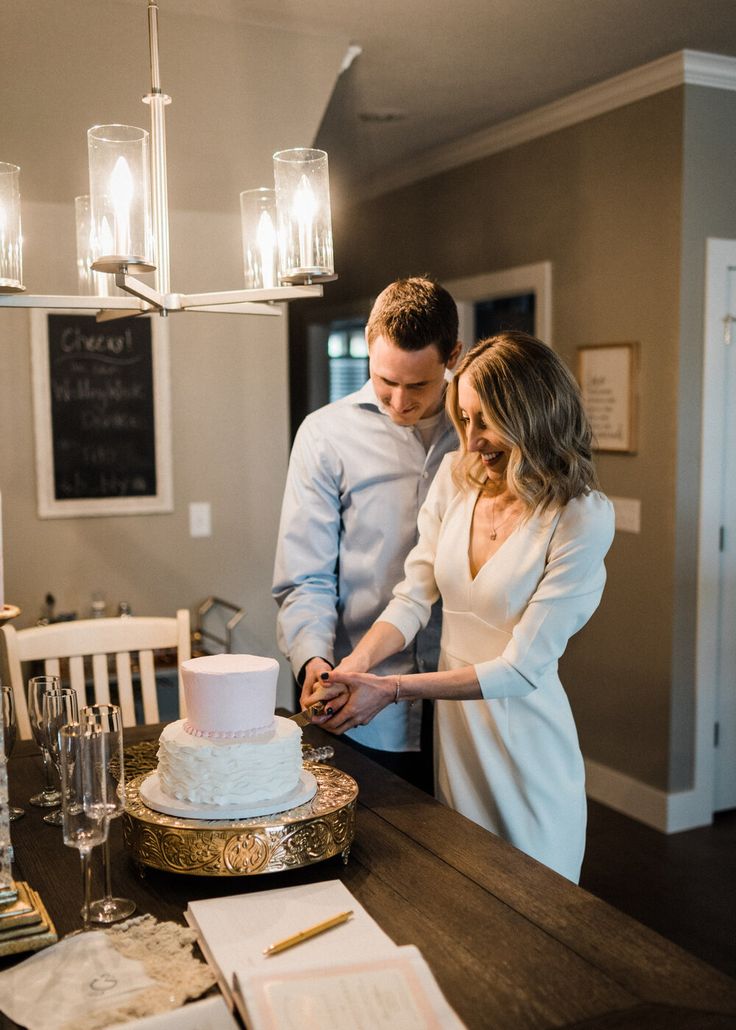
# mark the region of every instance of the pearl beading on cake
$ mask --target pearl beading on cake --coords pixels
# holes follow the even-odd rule
[[[188,720],[184,722],[183,729],[186,733],[194,737],[216,740],[247,740],[263,734],[272,730],[274,726],[273,718],[269,723],[259,727],[255,727],[245,731],[206,731],[199,729],[190,723]]]

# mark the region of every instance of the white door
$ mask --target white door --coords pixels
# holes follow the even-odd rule
[[[719,609],[714,736],[715,752],[714,777],[714,811],[736,807],[736,323],[729,323],[730,333],[724,333],[723,352],[723,427],[721,461],[721,517],[719,579]],[[736,266],[735,259],[724,271],[727,279],[726,292],[728,305],[724,314],[736,315]]]

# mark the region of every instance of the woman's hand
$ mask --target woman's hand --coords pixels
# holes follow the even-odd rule
[[[366,673],[348,673],[343,671],[344,662],[341,666],[321,678],[322,686],[315,691],[315,700],[323,700],[326,706],[324,715],[315,717],[312,721],[333,733],[340,734],[357,726],[366,724],[393,701],[395,696],[397,676],[384,677]]]

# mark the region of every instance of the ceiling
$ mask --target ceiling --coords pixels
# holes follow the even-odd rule
[[[342,35],[363,50],[338,81],[317,139],[329,153],[331,165],[344,190],[358,189],[416,155],[531,110],[682,48],[736,56],[736,0],[417,0],[277,0],[233,0],[243,17],[304,31]]]

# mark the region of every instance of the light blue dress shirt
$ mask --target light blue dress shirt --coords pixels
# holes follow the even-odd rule
[[[417,541],[417,516],[444,455],[458,447],[454,428],[443,411],[427,451],[417,428],[396,425],[380,406],[370,379],[360,390],[309,415],[300,426],[293,445],[283,502],[272,591],[279,606],[277,627],[279,644],[297,677],[307,660],[318,655],[335,665],[351,651],[391,599],[393,587],[403,579],[403,562]],[[401,704],[387,706],[367,725],[348,731],[351,738],[367,746],[388,751],[418,751],[422,706]],[[429,623],[408,648],[374,668],[377,674],[401,674],[437,668],[441,614],[438,607]]]

